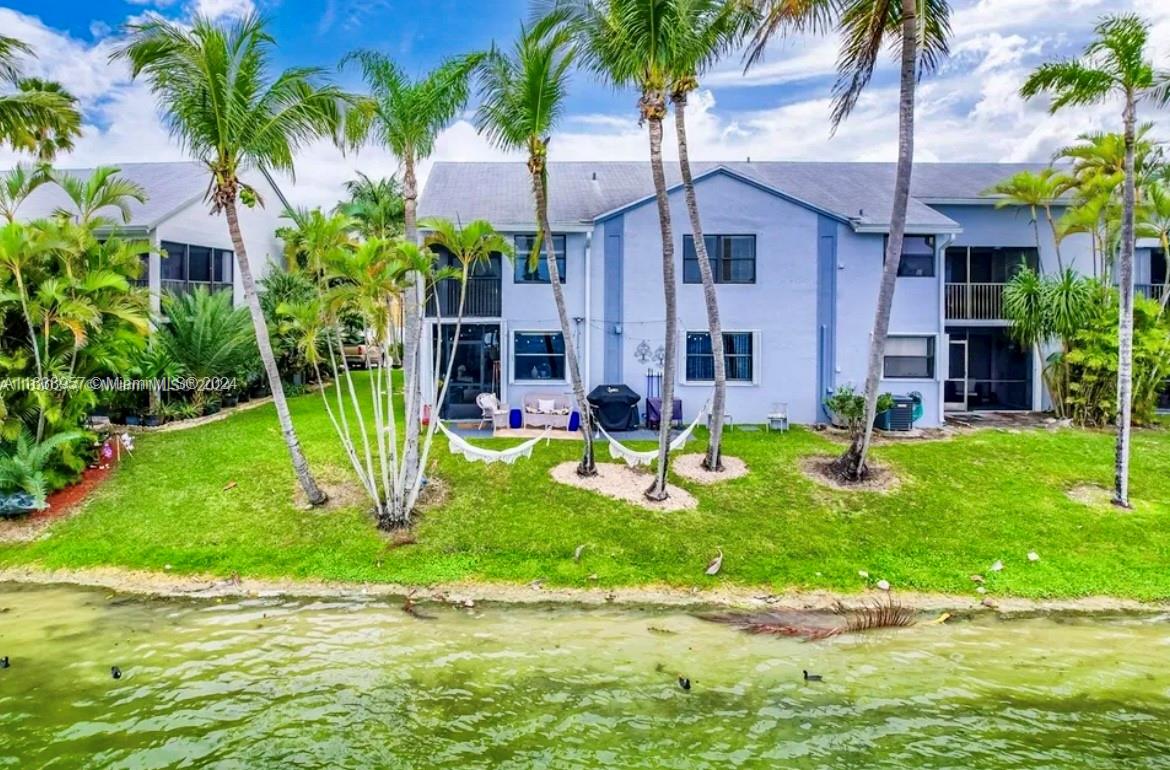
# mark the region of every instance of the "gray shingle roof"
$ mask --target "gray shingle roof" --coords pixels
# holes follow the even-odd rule
[[[132,163],[111,164],[120,169],[119,175],[137,183],[145,188],[148,197],[145,203],[131,202],[131,221],[124,227],[151,228],[175,213],[203,197],[209,181],[206,167],[200,162],[192,162]],[[50,216],[57,208],[72,208],[69,200],[57,185],[48,183],[36,189],[18,210],[19,218],[27,220]],[[62,173],[87,179],[94,169],[57,169]],[[117,220],[122,227],[120,214],[111,207],[101,213]]]
[[[790,162],[705,162],[692,164],[696,176],[719,167],[862,226],[886,227],[890,219],[895,167],[892,163]],[[534,219],[529,177],[525,163],[437,163],[431,169],[420,202],[420,215],[469,219],[484,218],[499,226],[530,224]],[[549,165],[551,223],[562,226],[584,223],[653,194],[649,162],[554,162]],[[1043,164],[940,163],[915,165],[908,217],[908,226],[955,227],[955,223],[923,202],[946,200],[976,200],[992,184],[1023,169],[1041,169]],[[678,163],[666,163],[667,185],[680,184]]]

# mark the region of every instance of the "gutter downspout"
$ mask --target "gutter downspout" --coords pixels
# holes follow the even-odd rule
[[[938,280],[940,324],[939,330],[942,350],[936,352],[937,359],[947,360],[947,372],[940,378],[937,385],[938,413],[939,424],[945,426],[946,422],[945,406],[946,390],[946,380],[950,377],[949,364],[949,336],[946,332],[946,267],[945,258],[946,250],[955,239],[955,234],[945,234],[936,239],[936,275],[940,276]],[[936,366],[936,371],[941,371],[941,367]]]
[[[591,256],[592,230],[586,232],[585,237],[584,266],[584,340],[583,349],[584,387],[587,393],[592,388],[591,371],[592,350],[591,345],[591,325],[592,279]]]

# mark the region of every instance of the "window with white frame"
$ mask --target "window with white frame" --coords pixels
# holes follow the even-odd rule
[[[750,383],[754,381],[755,369],[755,341],[753,332],[741,331],[723,332],[726,375],[728,381]],[[714,380],[714,357],[709,332],[686,332],[685,365],[686,381],[691,382],[705,382]]]
[[[935,370],[935,338],[930,336],[891,336],[887,338],[884,357],[884,377],[888,379],[933,379]]]
[[[515,238],[514,283],[550,283],[548,259],[548,244],[552,243],[561,284],[566,283],[566,235],[555,235],[542,239],[541,251],[534,265],[530,260],[536,236],[519,234]]]
[[[513,361],[513,376],[516,381],[566,381],[566,362],[564,340],[562,333],[558,331],[516,331],[513,335],[512,357]]]

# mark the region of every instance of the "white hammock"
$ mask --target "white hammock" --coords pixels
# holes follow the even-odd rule
[[[611,457],[622,460],[630,467],[641,465],[649,465],[658,457],[658,449],[642,451],[635,451],[623,445],[598,425],[598,429],[609,443],[609,449]],[[708,401],[703,407],[690,425],[670,442],[669,447],[671,452],[681,449],[686,443],[708,409]]]
[[[538,436],[510,449],[499,451],[484,449],[473,446],[461,437],[447,429],[440,420],[437,425],[447,438],[449,443],[449,449],[452,454],[462,454],[465,459],[470,462],[483,462],[487,464],[502,462],[510,465],[522,457],[526,458],[530,457],[536,444],[543,440],[548,441],[551,427],[547,428],[542,435]]]

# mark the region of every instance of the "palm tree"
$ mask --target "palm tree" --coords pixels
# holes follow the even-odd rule
[[[1165,259],[1170,259],[1170,183],[1162,181],[1148,187],[1146,191],[1147,202],[1143,212],[1142,221],[1137,224],[1137,234],[1142,237],[1156,238],[1159,242]],[[1167,270],[1161,290],[1160,303],[1163,313],[1170,299],[1170,270]]]
[[[14,38],[0,35],[0,82],[16,87],[14,93],[0,94],[0,144],[7,144],[19,151],[33,152],[40,161],[51,161],[58,151],[67,151],[72,148],[74,139],[80,135],[81,117],[77,107],[77,99],[56,83],[35,78],[22,78],[19,62],[20,56],[34,56],[32,49],[26,44]]]
[[[916,83],[924,75],[934,70],[948,52],[950,6],[946,0],[758,0],[763,18],[749,50],[748,66],[761,59],[766,45],[774,34],[803,29],[821,31],[834,23],[842,36],[831,118],[834,130],[851,113],[872,77],[882,49],[888,44],[898,52],[900,61],[899,139],[890,228],[870,343],[865,392],[865,426],[835,465],[838,474],[847,479],[860,480],[868,473],[867,460],[871,442],[886,343],[905,231],[913,158]]]
[[[1038,172],[1026,171],[1019,172],[989,188],[983,195],[997,195],[996,209],[1011,206],[1026,207],[1029,211],[1038,255],[1042,254],[1039,215],[1040,209],[1044,212],[1053,240],[1059,273],[1064,273],[1064,268],[1060,248],[1061,239],[1057,223],[1052,211],[1053,204],[1070,185],[1070,178],[1050,166]],[[1040,266],[1043,273],[1043,261],[1041,257]]]
[[[394,177],[373,180],[363,173],[358,171],[358,178],[345,182],[345,189],[350,199],[337,205],[337,210],[351,218],[356,223],[356,228],[363,237],[392,238],[403,234],[405,213],[405,203],[401,186]]]
[[[513,256],[512,244],[485,220],[475,220],[463,226],[442,218],[429,218],[419,223],[429,232],[424,241],[426,248],[448,252],[458,266],[460,291],[451,349],[443,375],[440,380],[441,351],[436,350],[433,382],[442,384],[435,397],[436,408],[444,402],[451,377],[462,325],[468,280],[477,269],[489,263],[493,255]],[[429,422],[427,434],[422,444],[419,468],[425,469],[438,420],[437,415]],[[423,475],[420,471],[414,475],[405,503],[407,515],[413,509],[421,489]],[[436,298],[435,305],[441,312],[441,302]],[[566,357],[569,350],[566,338]]]
[[[144,74],[158,98],[169,128],[193,156],[205,163],[212,177],[208,193],[213,212],[225,213],[237,260],[238,270],[281,427],[297,479],[314,506],[327,500],[311,473],[292,422],[239,223],[237,200],[249,205],[263,204],[256,191],[240,179],[241,172],[250,167],[292,172],[296,149],[323,136],[337,136],[343,125],[348,95],[334,86],[320,84],[321,69],[296,67],[271,78],[269,70],[273,41],[260,18],[252,14],[226,29],[199,17],[188,29],[157,18],[131,27],[130,41],[113,55],[130,61],[133,78]]]
[[[145,189],[131,180],[117,176],[119,168],[107,166],[97,167],[88,177],[83,178],[68,173],[50,172],[51,179],[60,187],[73,205],[73,210],[59,208],[53,213],[72,219],[81,225],[96,227],[114,225],[113,219],[98,214],[104,209],[112,208],[120,213],[123,224],[129,223],[132,215],[131,202],[145,203],[147,196]]]
[[[557,260],[548,215],[548,148],[551,135],[563,112],[569,74],[575,55],[571,34],[562,23],[564,15],[555,13],[546,16],[530,28],[523,27],[510,55],[494,48],[485,58],[480,68],[481,102],[476,118],[477,128],[495,145],[507,150],[526,149],[534,200],[537,231],[528,260],[532,264],[538,263],[543,248],[563,340],[570,381],[581,418],[581,433],[584,439],[583,454],[576,472],[582,476],[596,476],[593,440],[592,413],[587,400]]]
[[[714,277],[706,247],[689,158],[685,118],[688,94],[699,87],[698,76],[722,54],[741,40],[755,20],[751,5],[741,0],[688,0],[677,4],[675,27],[679,39],[674,48],[669,84],[670,100],[674,106],[680,170],[703,292],[714,364],[714,387],[708,448],[702,464],[709,471],[723,471],[721,442],[726,406],[726,365],[723,336]]]
[[[18,209],[36,188],[50,180],[49,168],[43,165],[29,166],[18,163],[0,178],[0,214],[6,222],[11,223],[16,221]]]
[[[161,299],[167,320],[159,329],[158,342],[160,348],[185,376],[194,377],[201,383],[212,377],[235,374],[256,356],[255,335],[248,313],[241,308],[233,307],[230,292],[225,290],[212,293],[200,286],[193,292],[175,295],[167,294]],[[203,407],[206,392],[200,387],[193,393],[193,403],[198,407]]]
[[[360,51],[345,56],[342,65],[355,60],[371,93],[347,126],[348,140],[355,146],[372,137],[391,150],[399,160],[403,169],[404,237],[408,242],[418,243],[416,164],[432,154],[438,135],[465,105],[469,95],[469,75],[480,59],[474,55],[449,59],[421,78],[413,79],[391,60],[376,51]],[[421,386],[420,348],[423,306],[420,300],[421,285],[403,293],[403,370],[406,417],[405,426],[404,468],[408,476],[416,476],[419,449]]]
[[[1120,286],[1117,436],[1115,458],[1114,505],[1129,508],[1129,467],[1133,369],[1133,334],[1135,219],[1136,197],[1135,159],[1137,105],[1145,99],[1163,105],[1170,99],[1170,72],[1157,70],[1148,58],[1149,24],[1134,14],[1106,16],[1095,27],[1096,38],[1085,49],[1081,58],[1043,64],[1032,73],[1021,88],[1021,95],[1029,99],[1041,93],[1052,93],[1050,110],[1054,113],[1067,106],[1100,103],[1118,95],[1123,98],[1124,174],[1123,207],[1118,278]]]
[[[639,92],[639,124],[647,126],[651,167],[660,228],[665,319],[665,331],[658,458],[654,481],[645,494],[651,500],[666,500],[671,420],[677,362],[677,287],[673,235],[662,155],[663,121],[667,113],[667,89],[674,64],[673,51],[678,36],[676,0],[566,0],[560,6],[569,16],[571,26],[579,40],[580,54],[587,69],[616,87],[635,87]]]

